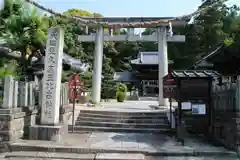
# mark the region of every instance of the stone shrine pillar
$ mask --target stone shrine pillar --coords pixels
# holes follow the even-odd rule
[[[14,84],[14,80],[12,76],[7,76],[6,78],[5,76],[4,85],[4,92],[3,99],[3,103],[2,107],[5,109],[11,109],[13,106],[13,100]]]
[[[61,81],[62,71],[62,65],[63,53],[64,37],[64,33],[62,29],[58,28],[51,28],[48,32],[48,39],[45,58],[44,64],[45,64],[44,70],[43,83],[42,85],[43,89],[42,105],[41,116],[41,124],[50,125],[58,125],[59,123],[59,119],[60,97]]]
[[[59,28],[51,28],[48,32],[48,39],[47,43],[45,59],[44,64],[45,64],[44,69],[44,74],[42,84],[42,89],[41,112],[41,125],[37,125],[31,126],[30,131],[30,139],[41,140],[50,140],[59,141],[62,127],[59,122],[60,112],[59,113],[60,107],[60,92],[61,86],[62,64],[63,55],[64,37],[64,31]]]
[[[159,86],[159,106],[167,106],[167,99],[164,99],[163,96],[163,84],[162,86],[163,81],[162,78],[166,75],[168,74],[168,63],[167,46],[167,28],[165,27],[159,27],[158,29],[157,27],[157,32],[158,46],[158,50],[159,54],[158,59],[158,63],[159,69],[158,67],[159,74],[158,72],[159,80],[158,84]]]
[[[97,28],[96,34],[94,59],[93,71],[92,92],[92,101],[95,103],[99,103],[101,99],[101,88],[102,70],[103,56],[103,52],[104,34],[104,30],[102,26],[98,27],[100,28]]]
[[[4,83],[3,103],[0,107],[0,152],[2,151],[6,151],[8,142],[9,143],[19,139],[23,137],[24,119],[25,114],[26,113],[22,112],[22,108],[18,107],[18,88],[16,80],[11,76],[6,76],[4,82]]]

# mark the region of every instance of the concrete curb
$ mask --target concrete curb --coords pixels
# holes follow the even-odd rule
[[[144,160],[145,158],[146,157],[142,154],[138,154],[114,153],[97,153],[91,154],[93,153],[87,154],[82,154],[64,153],[54,153],[36,152],[13,152],[9,153],[5,153],[7,154],[2,158],[8,158],[13,159],[11,158],[21,159],[28,158],[47,159],[59,159],[78,160],[82,159],[87,160]]]
[[[187,149],[184,151],[178,152],[180,151],[167,151],[163,149],[162,151],[154,151],[140,150],[136,148],[135,150],[131,150],[127,149],[129,148],[116,150],[117,149],[108,149],[88,148],[74,147],[54,146],[35,146],[16,144],[12,144],[11,146],[11,150],[12,152],[21,151],[29,151],[48,152],[52,152],[71,153],[76,153],[80,154],[89,153],[119,153],[138,154],[143,154],[146,156],[207,156],[205,157],[212,156],[237,156],[237,153],[232,151],[224,151],[226,152],[218,151],[203,151],[195,149]]]
[[[45,158],[52,159],[68,159],[77,160],[81,159],[88,160],[93,160],[96,155],[91,153],[89,154],[79,154],[65,153],[61,154],[61,153],[48,152],[50,153],[42,152],[11,152],[6,154],[4,158],[17,158],[21,159],[26,158],[36,158],[47,159]]]

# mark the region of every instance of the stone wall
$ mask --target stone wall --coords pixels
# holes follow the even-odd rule
[[[240,77],[238,77],[238,80],[234,83],[227,83],[220,86],[214,86],[212,92],[212,112],[211,119],[212,123],[210,130],[212,137],[215,141],[224,145],[228,148],[233,149],[238,151],[238,147],[240,139],[240,85]]]
[[[39,113],[36,118],[36,123],[28,127],[29,135],[27,138],[27,139],[32,140],[41,140],[56,141],[60,141],[62,136],[63,136],[66,134],[68,134],[68,122],[70,118],[72,115],[72,107],[68,106],[64,106],[60,111],[59,124],[57,125],[41,125],[40,119],[41,117]]]
[[[62,122],[64,134],[67,134],[68,132],[68,123],[72,115],[72,107],[67,106],[66,108],[65,106],[65,110],[63,114],[61,114],[60,119],[61,124]]]
[[[217,112],[214,114],[216,114],[213,120],[214,120],[212,128],[212,131],[214,139],[218,142],[224,144],[227,148],[237,150],[238,148],[239,143],[240,139],[240,112],[236,113],[237,112]]]
[[[26,137],[28,134],[28,130],[29,126],[35,123],[36,115],[37,112],[35,110],[30,112],[25,111],[25,112],[21,109],[23,108],[14,108],[10,109],[0,109],[0,141],[1,143],[0,148],[5,149],[6,149],[8,143],[11,143],[22,138],[26,138]]]
[[[0,104],[0,152],[7,149],[8,144],[23,138],[24,139],[30,139],[31,127],[37,125],[37,120],[40,119],[40,115],[39,108],[41,108],[42,94],[41,83],[37,84],[34,82],[22,82],[14,80],[13,76],[5,77],[4,84],[4,89],[3,100],[3,104]],[[64,82],[61,86],[60,101],[60,108],[65,108],[61,110],[60,119],[61,123],[58,125],[62,126],[63,133],[68,133],[68,120],[71,115],[71,109],[68,104],[68,84]]]
[[[29,139],[29,130],[31,126],[36,125],[36,120],[39,116],[36,109],[31,110],[24,108],[14,108],[10,110],[8,109],[0,109],[0,152],[6,151],[8,148],[7,149],[8,144],[16,141],[20,139]],[[60,121],[62,126],[62,133],[67,135],[68,131],[68,122],[72,114],[72,108],[70,107],[65,107],[65,112],[60,115]]]

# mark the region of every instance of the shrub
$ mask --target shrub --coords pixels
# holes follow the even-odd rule
[[[125,84],[121,83],[119,85],[118,83],[117,90],[118,91],[123,92],[127,92],[127,86]]]
[[[117,101],[120,102],[124,102],[124,99],[125,101],[127,94],[126,96],[126,92],[117,91],[116,96]]]
[[[118,102],[122,102],[126,99],[127,95],[127,86],[124,84],[120,83],[117,87],[116,96],[116,98]]]

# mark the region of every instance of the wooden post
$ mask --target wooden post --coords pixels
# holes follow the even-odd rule
[[[172,98],[169,98],[170,108],[170,131],[172,131]]]

